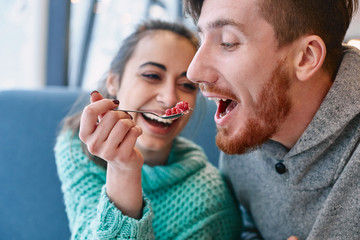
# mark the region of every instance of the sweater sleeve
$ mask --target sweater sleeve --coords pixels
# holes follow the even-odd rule
[[[140,220],[134,219],[122,214],[109,199],[106,193],[105,185],[106,177],[106,170],[90,160],[82,150],[80,140],[77,136],[73,137],[71,131],[61,133],[58,138],[55,147],[55,155],[58,174],[62,184],[61,188],[64,195],[64,200],[70,228],[72,234],[71,239],[154,239],[152,224],[153,213],[148,199],[144,197],[144,204],[143,215]]]

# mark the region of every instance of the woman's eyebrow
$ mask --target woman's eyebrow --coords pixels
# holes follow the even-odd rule
[[[152,61],[144,63],[141,65],[139,66],[142,67],[143,67],[147,65],[152,65],[162,69],[162,70],[166,71],[166,67],[165,65],[154,62],[150,62]]]

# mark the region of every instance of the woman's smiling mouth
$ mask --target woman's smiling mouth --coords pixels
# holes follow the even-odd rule
[[[151,114],[145,114],[147,113],[143,114],[142,113],[143,118],[151,125],[157,127],[163,128],[167,128],[171,126],[171,124],[176,120],[167,119],[163,119],[155,116]]]

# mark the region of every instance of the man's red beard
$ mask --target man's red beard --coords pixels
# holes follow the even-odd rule
[[[287,116],[291,108],[291,101],[288,95],[289,83],[288,73],[287,68],[282,64],[286,61],[281,61],[273,72],[271,79],[266,83],[264,85],[254,105],[254,116],[249,118],[240,132],[233,137],[230,136],[235,134],[229,134],[229,129],[225,127],[218,128],[218,132],[216,136],[216,144],[222,151],[228,154],[242,154],[255,149],[271,138],[277,131],[279,127]]]

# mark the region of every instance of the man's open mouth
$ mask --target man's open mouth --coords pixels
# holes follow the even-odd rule
[[[167,128],[171,126],[171,124],[176,120],[166,119],[162,119],[151,114],[145,114],[147,113],[141,115],[143,116],[143,117],[150,125],[161,128]]]
[[[216,115],[218,118],[222,118],[232,111],[238,104],[239,103],[235,101],[230,99],[216,98],[209,98],[210,100],[214,100],[217,104],[218,107]]]

